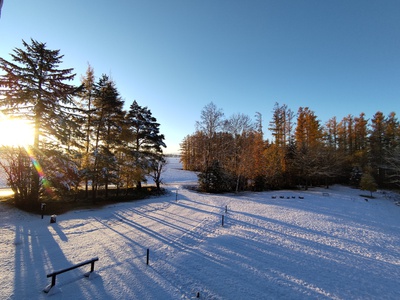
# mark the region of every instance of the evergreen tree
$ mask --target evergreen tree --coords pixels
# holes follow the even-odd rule
[[[394,184],[395,186],[400,187],[400,145],[397,145],[389,150],[386,157],[385,158],[385,164],[386,168],[388,171],[389,182],[390,184]]]
[[[88,197],[88,183],[92,176],[90,175],[92,170],[92,157],[90,153],[91,151],[91,139],[93,135],[93,130],[94,130],[92,122],[93,116],[94,115],[93,104],[95,89],[95,81],[94,70],[89,64],[85,75],[87,76],[81,78],[81,82],[83,86],[82,90],[79,94],[81,100],[80,104],[86,118],[86,123],[82,125],[85,132],[85,147],[83,155],[83,159],[81,165],[83,176],[85,183],[85,189],[86,197]]]
[[[163,150],[161,149],[166,147],[164,140],[164,135],[160,133],[159,125],[160,125],[147,107],[141,107],[135,100],[131,105],[125,119],[125,123],[129,132],[132,134],[128,143],[130,149],[129,153],[132,162],[132,166],[135,176],[135,180],[137,184],[137,188],[141,189],[141,182],[146,180],[146,175],[148,175],[152,168],[151,162],[156,158],[162,156]]]
[[[225,171],[221,165],[218,160],[214,160],[208,168],[203,172],[199,173],[198,177],[199,179],[199,186],[200,190],[207,192],[218,193],[227,192],[232,190],[232,183],[235,180]]]
[[[45,181],[54,183],[63,181],[63,186],[69,188],[71,178],[68,178],[69,169],[73,174],[76,169],[67,152],[66,144],[75,140],[70,134],[80,134],[79,125],[76,121],[77,108],[74,98],[79,89],[67,83],[74,79],[73,69],[59,69],[64,55],[60,55],[60,50],[51,50],[47,48],[45,43],[41,43],[32,39],[30,44],[22,40],[24,49],[16,48],[11,55],[13,63],[0,58],[0,68],[6,73],[0,77],[0,106],[4,114],[13,115],[18,117],[22,116],[33,123],[35,129],[33,147],[30,154],[35,159],[36,170],[33,166],[31,188],[28,197],[37,203]],[[57,178],[51,178],[51,174],[57,174]],[[41,166],[40,175],[37,166]],[[61,162],[61,166],[55,163]],[[61,169],[67,166],[67,170]]]
[[[108,197],[108,185],[116,182],[117,162],[116,151],[120,141],[120,136],[122,132],[122,125],[124,114],[122,108],[124,103],[121,99],[115,84],[108,76],[103,74],[95,85],[93,104],[95,110],[93,116],[92,123],[94,127],[94,154],[92,176],[92,198],[94,202],[97,195],[97,190],[100,185],[105,185],[105,196]]]
[[[360,183],[360,187],[363,191],[364,190],[370,191],[371,195],[370,195],[372,198],[372,193],[376,191],[377,189],[377,184],[373,176],[368,172],[362,175]]]

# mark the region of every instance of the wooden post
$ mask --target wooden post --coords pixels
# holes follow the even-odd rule
[[[147,249],[147,253],[146,264],[149,265],[149,249]]]
[[[225,209],[225,213],[229,212],[228,211],[228,208],[226,204]]]
[[[222,228],[224,225],[224,215],[222,215]]]
[[[41,219],[45,218],[44,217],[44,211],[46,207],[46,203],[41,203]]]
[[[176,190],[176,202],[178,199],[178,190]]]

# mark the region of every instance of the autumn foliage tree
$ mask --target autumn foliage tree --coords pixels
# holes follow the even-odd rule
[[[268,129],[273,139],[264,141],[260,112],[256,114],[256,119],[252,126],[241,127],[244,115],[237,114],[225,120],[222,110],[211,104],[207,105],[201,114],[202,120],[199,124],[203,125],[194,134],[186,136],[181,143],[181,159],[184,169],[201,172],[201,180],[219,178],[224,180],[223,189],[234,191],[249,189],[259,190],[298,186],[323,185],[328,186],[335,183],[351,183],[356,185],[365,184],[365,178],[370,176],[380,184],[392,185],[399,181],[398,154],[400,135],[400,127],[394,112],[385,117],[380,111],[369,121],[363,112],[359,116],[347,115],[340,121],[334,116],[323,125],[312,110],[307,107],[300,107],[296,116],[287,106],[275,103]],[[212,176],[206,172],[216,172],[217,176]],[[246,116],[246,124],[252,123]],[[213,190],[219,185],[213,184]]]

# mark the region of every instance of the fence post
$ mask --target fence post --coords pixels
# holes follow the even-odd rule
[[[147,251],[146,264],[149,265],[149,249],[148,247]]]
[[[178,199],[178,190],[176,190],[176,202]]]
[[[44,211],[46,207],[46,203],[41,203],[41,219],[43,219],[44,215]]]
[[[224,215],[222,215],[222,228],[224,225]]]

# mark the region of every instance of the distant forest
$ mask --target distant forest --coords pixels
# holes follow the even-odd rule
[[[158,188],[161,181],[160,175],[165,162],[163,152],[164,144],[164,135],[160,133],[159,124],[148,107],[139,105],[134,99],[126,112],[123,108],[124,103],[114,81],[105,74],[96,79],[93,68],[89,66],[78,87],[68,83],[76,77],[72,68],[66,69],[59,68],[63,57],[58,50],[47,49],[46,44],[31,39],[30,43],[23,41],[23,48],[15,48],[11,56],[11,62],[0,57],[0,114],[12,119],[22,118],[30,122],[34,128],[33,146],[25,147],[17,147],[10,145],[0,145],[0,167],[7,175],[7,182],[14,192],[16,203],[22,206],[35,205],[40,201],[52,199],[90,199],[97,201],[100,190],[103,198],[107,198],[110,185],[121,194],[132,190],[134,186],[139,189],[148,176],[152,176]]]
[[[273,109],[273,116],[268,128],[273,140],[264,139],[264,129],[262,125],[262,115],[257,112],[255,122],[249,116],[239,113],[225,119],[224,112],[211,102],[202,109],[200,121],[196,122],[196,132],[185,137],[180,145],[181,149],[181,159],[184,170],[199,171],[199,181],[202,191],[219,192],[249,190],[262,190],[301,187],[306,188],[312,185],[350,184],[372,192],[379,188],[398,188],[400,183],[400,126],[394,111],[386,116],[378,110],[369,120],[363,112],[358,116],[349,115],[340,121],[333,117],[322,125],[315,114],[309,107],[299,107],[296,113],[287,106],[276,103]]]

